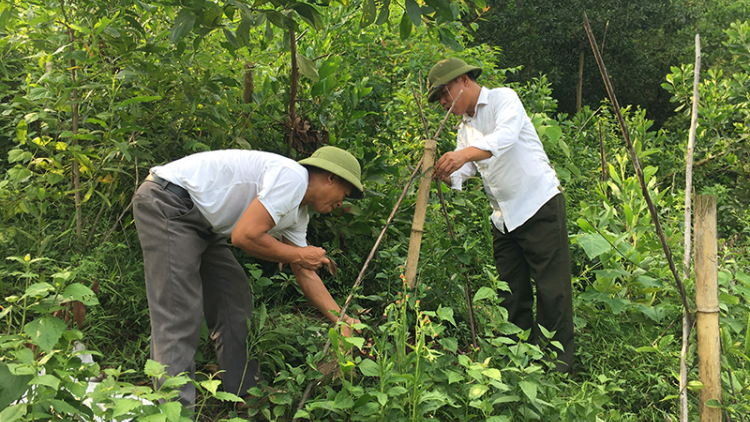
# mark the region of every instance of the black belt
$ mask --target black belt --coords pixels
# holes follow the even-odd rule
[[[149,174],[145,180],[153,182],[163,186],[164,189],[169,191],[175,194],[181,198],[186,199],[190,198],[190,195],[188,191],[176,184],[167,181],[153,174]]]

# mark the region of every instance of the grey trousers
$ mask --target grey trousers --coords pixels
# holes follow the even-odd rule
[[[225,237],[212,232],[209,224],[189,198],[183,198],[165,188],[167,184],[146,181],[139,187],[134,200],[134,217],[143,253],[145,278],[151,323],[151,358],[167,367],[167,375],[172,376],[185,372],[195,379],[195,356],[198,344],[204,315],[210,335],[215,344],[219,368],[225,371],[222,375],[224,390],[242,396],[257,382],[258,370],[257,362],[248,359],[247,340],[248,331],[247,322],[252,312],[252,295],[246,274],[234,257]],[[193,408],[196,394],[194,384],[188,383],[179,390],[179,401],[186,407]],[[155,379],[156,389],[164,382]]]
[[[508,283],[511,292],[499,291],[497,295],[505,300],[500,304],[508,310],[508,320],[524,330],[531,329],[530,343],[540,343],[538,324],[555,333],[552,339],[560,342],[564,349],[558,352],[556,369],[561,372],[568,372],[573,369],[574,353],[574,335],[570,257],[566,221],[565,198],[561,192],[549,200],[535,215],[513,231],[502,233],[493,226],[493,248],[499,279]],[[534,305],[536,297],[536,319],[534,315]]]

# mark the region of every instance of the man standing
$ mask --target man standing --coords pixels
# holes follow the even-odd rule
[[[134,217],[144,257],[145,276],[152,328],[151,358],[167,366],[167,374],[171,376],[187,371],[194,380],[195,372],[194,358],[204,315],[216,350],[225,390],[243,397],[259,378],[258,362],[247,359],[246,339],[248,334],[247,323],[252,311],[252,296],[246,272],[234,258],[226,238],[231,237],[232,244],[254,257],[290,264],[298,284],[305,295],[326,318],[336,323],[340,309],[315,271],[330,262],[324,249],[307,245],[308,206],[322,215],[341,206],[344,197],[362,198],[361,167],[353,155],[336,147],[326,146],[299,162],[268,152],[240,150],[225,150],[196,153],[165,165],[152,168],[149,176],[137,191],[134,202]],[[179,400],[185,407],[193,408],[196,388],[188,382],[179,392]],[[359,321],[346,316],[343,321],[350,325]],[[351,335],[350,328],[344,327],[343,335]],[[158,387],[164,380],[155,380]]]
[[[452,184],[453,189],[460,190],[462,181],[480,172],[486,194],[493,209],[493,248],[499,279],[507,282],[512,292],[499,291],[503,306],[508,310],[508,320],[524,330],[531,329],[530,342],[540,343],[538,324],[555,333],[552,339],[561,343],[564,349],[551,348],[557,352],[557,371],[564,372],[572,371],[574,351],[570,263],[564,196],[555,172],[550,163],[533,125],[516,93],[510,88],[487,89],[475,82],[482,70],[456,58],[448,58],[438,62],[429,72],[428,102],[438,102],[447,111],[458,97],[451,114],[463,117],[458,132],[456,149],[443,155],[434,166],[435,177]],[[536,288],[536,321],[533,313]]]

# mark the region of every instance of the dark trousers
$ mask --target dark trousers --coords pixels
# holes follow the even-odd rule
[[[194,356],[199,342],[202,320],[205,316],[210,335],[215,343],[219,367],[226,372],[222,375],[225,390],[242,396],[255,384],[258,373],[257,363],[253,360],[248,361],[247,342],[247,322],[252,312],[252,297],[246,273],[233,256],[225,237],[212,232],[206,220],[188,197],[184,198],[166,188],[167,182],[157,183],[147,180],[139,187],[134,200],[134,217],[143,252],[145,277],[151,323],[151,359],[167,366],[167,373],[170,377],[186,371],[194,380],[196,374]],[[195,388],[190,382],[180,388],[179,401],[185,406],[194,407]],[[154,380],[157,389],[164,380]]]
[[[493,226],[493,248],[499,279],[508,283],[511,292],[499,291],[499,296],[504,299],[500,304],[508,310],[508,320],[524,330],[531,329],[530,342],[540,343],[538,324],[555,333],[552,339],[561,343],[564,351],[554,348],[558,354],[557,371],[564,372],[572,371],[574,351],[574,336],[570,258],[566,222],[565,199],[562,193],[550,199],[536,214],[515,230],[503,234]],[[534,305],[536,297],[536,320],[534,316]]]

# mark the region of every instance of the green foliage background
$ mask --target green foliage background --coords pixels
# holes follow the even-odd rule
[[[84,420],[181,420],[186,411],[157,400],[169,396],[169,389],[154,392],[145,384],[162,370],[149,359],[149,323],[140,251],[130,211],[131,196],[151,167],[197,151],[227,148],[261,149],[300,158],[315,144],[289,144],[289,103],[294,94],[296,116],[308,124],[306,131],[353,152],[363,165],[367,198],[347,205],[349,212],[312,217],[309,242],[325,247],[341,268],[339,279],[321,274],[336,298],[345,298],[422,153],[426,124],[433,135],[443,120],[443,111],[423,103],[425,74],[436,60],[452,54],[483,67],[482,85],[509,85],[518,91],[565,188],[573,263],[577,371],[568,377],[550,372],[542,349],[508,338],[518,330],[507,322],[494,292],[505,287],[492,266],[488,206],[478,179],[469,181],[463,192],[445,192],[449,218],[457,239],[451,241],[437,195],[430,196],[417,289],[405,291],[401,280],[417,189],[411,186],[354,296],[353,308],[364,322],[362,336],[343,340],[306,305],[289,271],[238,253],[257,299],[250,340],[268,383],[282,392],[243,415],[210,372],[215,359],[206,332],[197,356],[203,417],[214,420],[243,418],[333,420],[642,421],[676,419],[682,307],[597,69],[589,59],[585,72],[586,107],[571,114],[571,73],[581,51],[591,52],[581,38],[584,9],[598,34],[607,33],[605,55],[633,140],[673,254],[681,261],[687,136],[692,90],[694,32],[706,34],[694,181],[696,193],[716,196],[718,212],[724,416],[735,420],[750,411],[748,224],[748,95],[750,64],[750,25],[745,21],[748,2],[551,3],[462,1],[209,1],[155,2],[82,0],[69,2],[10,0],[0,6],[0,249],[8,259],[0,263],[0,420],[45,420],[74,413]],[[344,376],[316,389],[300,410],[296,409],[307,383],[322,375],[316,370],[326,338],[355,350],[348,356],[333,348]],[[695,333],[688,353],[691,420],[698,420]],[[451,117],[437,142],[441,153],[453,149],[456,119]],[[478,341],[473,342],[465,289],[471,282]],[[95,392],[85,393],[85,381],[103,371],[107,376]],[[80,340],[95,356],[94,364],[83,364],[75,347]],[[86,304],[84,324],[75,323],[75,301]],[[252,69],[253,94],[245,101],[247,70]],[[301,75],[293,94],[293,57]],[[133,394],[153,404],[136,404],[123,394]],[[691,276],[685,281],[690,298],[695,295]],[[14,403],[25,392],[29,405]],[[84,397],[102,406],[84,407]]]

